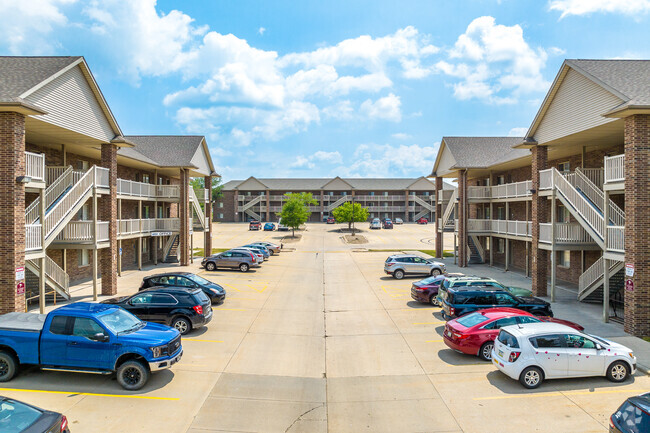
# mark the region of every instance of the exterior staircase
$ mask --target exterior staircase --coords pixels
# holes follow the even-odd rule
[[[459,190],[455,189],[452,194],[447,204],[444,208],[442,219],[442,226],[444,230],[449,230],[449,229],[453,230],[455,226],[454,220],[455,219],[451,218],[454,213],[455,204],[458,196],[458,191]]]
[[[252,219],[261,221],[261,215],[252,210],[252,207],[259,203],[264,199],[265,199],[265,196],[261,195],[259,195],[252,200],[248,202],[243,205],[242,210],[245,214],[249,215]]]
[[[468,245],[470,254],[469,255],[469,264],[480,264],[485,263],[485,251],[479,241],[477,236],[471,235],[468,238]]]
[[[164,251],[163,262],[166,263],[178,263],[178,250],[180,239],[180,234],[173,234],[166,243],[164,247]]]
[[[192,208],[196,216],[196,221],[199,223],[194,226],[195,230],[206,230],[206,219],[204,211],[201,207],[199,201],[193,188],[189,187],[189,197]]]
[[[344,203],[351,200],[353,196],[349,195],[345,195],[336,200],[336,201],[325,206],[325,211],[330,212]]]
[[[415,196],[409,196],[410,200],[411,199],[416,203],[425,208],[419,212],[413,218],[416,222],[420,218],[428,215],[435,212],[435,206],[434,204],[419,197],[414,195]]]
[[[605,260],[602,256],[579,277],[579,285],[578,300],[582,301],[590,298],[599,297],[602,301],[602,292],[604,281],[604,264]],[[623,279],[624,263],[621,261],[611,261],[609,272],[610,278],[610,296],[612,292],[612,282],[618,283],[623,284]]]
[[[69,275],[51,259],[47,256],[45,256],[45,281],[46,287],[54,290],[66,300],[70,300],[69,285]],[[37,276],[40,276],[40,265],[39,260],[27,260],[25,264],[28,270],[29,270]]]

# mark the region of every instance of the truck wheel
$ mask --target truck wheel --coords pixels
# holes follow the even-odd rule
[[[207,271],[214,271],[216,270],[216,266],[213,262],[210,262],[206,263],[205,267]]]
[[[17,371],[18,362],[13,355],[7,352],[2,351],[0,354],[0,382],[6,382],[12,379],[15,375]]]
[[[126,390],[137,390],[141,388],[145,385],[149,378],[150,373],[147,367],[143,365],[140,361],[132,360],[131,361],[127,361],[120,366],[117,371],[117,379],[119,384]]]
[[[172,327],[179,331],[180,335],[185,335],[191,331],[192,327],[191,323],[187,318],[183,317],[178,317],[174,319],[172,323]]]

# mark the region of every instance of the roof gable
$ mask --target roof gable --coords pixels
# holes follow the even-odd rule
[[[247,179],[239,184],[235,189],[242,190],[265,190],[269,188],[266,185],[254,177],[252,176]]]
[[[422,177],[418,178],[412,183],[406,189],[413,190],[426,191],[430,191],[435,189],[435,185],[433,182],[422,176]]]
[[[198,172],[207,176],[214,172],[214,168],[212,162],[209,151],[205,142],[203,139],[201,145],[197,148],[195,153],[191,160],[192,164],[197,167]]]
[[[326,183],[322,186],[322,189],[337,190],[349,190],[354,189],[352,185],[341,178],[338,176]]]
[[[77,62],[81,57],[77,56],[63,57],[22,57],[0,56],[0,95],[0,101],[13,99],[22,97],[23,94],[55,74],[73,63]]]

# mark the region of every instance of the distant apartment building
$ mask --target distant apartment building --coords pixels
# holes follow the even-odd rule
[[[190,185],[190,178],[202,177],[209,186],[215,170],[204,136],[128,136],[123,134],[83,57],[0,57],[0,223],[4,252],[0,261],[0,313],[23,311],[30,302],[44,306],[46,298],[70,298],[70,284],[91,279],[96,293],[111,295],[117,292],[117,278],[122,269],[141,268],[143,264],[179,260],[181,265],[189,264],[194,231],[205,231],[205,245],[196,245],[210,251],[211,227],[210,191],[202,188],[195,191]]]
[[[613,318],[623,321],[626,331],[639,336],[650,336],[650,61],[624,60],[565,60],[525,137],[444,137],[431,174],[439,186],[443,179],[457,179],[458,191],[437,193],[437,232],[454,231],[460,267],[475,263],[488,263],[522,271],[531,276],[535,295],[546,295],[550,283],[550,294],[554,298],[557,281],[564,281],[568,287],[575,287],[578,300],[602,303],[604,321]],[[438,236],[437,255],[453,246],[443,244],[443,236]]]
[[[386,178],[382,179],[364,178],[342,178],[338,177],[326,179],[320,178],[259,178],[251,177],[245,180],[235,180],[227,182],[223,188],[223,197],[216,201],[214,212],[215,221],[230,222],[239,222],[253,220],[278,221],[277,214],[281,211],[287,193],[310,192],[318,203],[310,207],[312,213],[309,221],[316,222],[330,216],[333,210],[344,203],[354,201],[368,208],[370,218],[402,218],[405,222],[414,221],[422,217],[433,220],[435,211],[433,182],[426,178]],[[449,189],[454,187],[445,183],[444,188]]]

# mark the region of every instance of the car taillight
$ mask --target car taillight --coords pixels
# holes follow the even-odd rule
[[[615,415],[611,415],[609,419],[609,423],[610,429],[616,428],[615,427],[615,425],[613,421],[613,416]]]
[[[451,316],[455,315],[456,312],[454,307],[450,307],[450,315],[453,315]]]
[[[198,314],[201,315],[203,314],[203,307],[200,305],[195,305],[197,306],[193,306],[194,311]]]
[[[459,339],[465,339],[469,338],[469,335],[454,333],[453,333],[456,338]]]
[[[391,262],[385,264],[387,265],[385,266],[389,266],[389,267],[394,265],[394,263],[389,263]]]
[[[68,421],[65,415],[63,415],[61,421],[60,432],[62,433],[67,429],[68,425]]]
[[[509,357],[508,361],[511,362],[511,363],[516,361],[519,357],[521,353],[522,352],[511,352]]]

